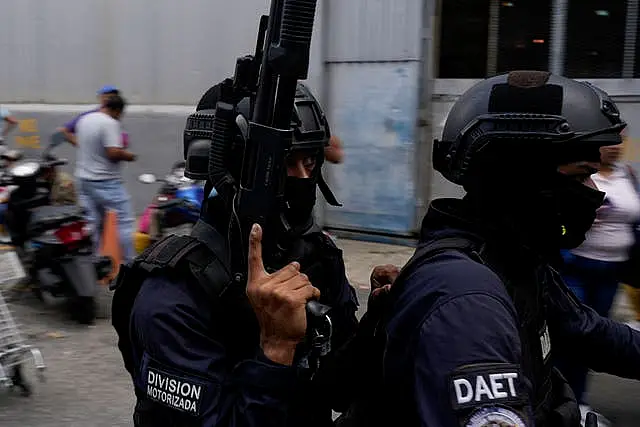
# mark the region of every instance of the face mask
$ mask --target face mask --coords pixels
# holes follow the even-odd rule
[[[285,212],[285,217],[292,227],[302,226],[308,222],[312,214],[316,199],[316,180],[311,178],[287,177],[285,185],[285,197],[287,201],[288,207]]]
[[[596,217],[596,211],[604,202],[605,193],[588,187],[568,176],[558,173],[553,182],[553,189],[546,193],[546,202],[554,204],[556,212],[555,219],[550,226],[555,228],[555,240],[560,249],[571,249],[577,247],[584,242],[587,233],[591,227]]]

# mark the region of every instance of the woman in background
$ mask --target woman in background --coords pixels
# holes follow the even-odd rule
[[[626,324],[636,330],[640,330],[640,288],[635,288],[626,284],[623,284],[623,287],[626,293],[632,308],[633,312],[633,318]],[[635,178],[636,190],[640,195],[640,183],[638,180],[636,174]],[[631,143],[628,139],[628,135],[625,134],[624,137],[625,143],[625,147],[628,149]]]
[[[592,180],[599,190],[607,194],[602,206],[598,211],[596,220],[582,245],[570,251],[563,251],[563,265],[561,271],[567,284],[582,303],[592,308],[604,317],[608,316],[618,289],[620,280],[620,266],[629,259],[629,251],[634,243],[633,227],[640,219],[640,198],[636,190],[634,175],[630,167],[620,161],[624,145],[601,147],[601,170],[592,176]],[[584,425],[584,418],[587,412],[593,411],[584,400],[587,376],[587,369],[570,360],[564,361],[560,365],[572,388],[579,403]],[[598,415],[599,426],[611,424],[602,416]]]

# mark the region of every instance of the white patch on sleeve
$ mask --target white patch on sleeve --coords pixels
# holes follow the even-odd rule
[[[485,427],[489,426],[504,427],[527,427],[522,417],[515,412],[507,408],[496,406],[494,407],[482,407],[472,413],[465,425],[467,427]]]
[[[458,368],[451,374],[449,387],[452,409],[457,410],[475,409],[484,406],[492,406],[502,405],[517,408],[525,405],[528,401],[528,395],[519,365],[503,363],[482,363],[469,365]]]
[[[147,397],[163,405],[173,409],[188,413],[195,416],[199,415],[204,386],[188,378],[185,378],[163,372],[153,368],[149,368],[147,372],[146,385],[146,389]]]

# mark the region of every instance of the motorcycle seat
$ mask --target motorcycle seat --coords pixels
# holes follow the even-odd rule
[[[33,209],[28,226],[29,231],[42,231],[55,228],[67,222],[78,221],[85,218],[84,211],[80,206],[70,205],[54,206],[48,205]]]

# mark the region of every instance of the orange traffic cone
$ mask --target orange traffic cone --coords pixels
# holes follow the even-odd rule
[[[101,255],[111,257],[113,264],[111,273],[102,280],[100,284],[107,285],[117,276],[122,258],[121,250],[118,235],[117,217],[115,212],[111,211],[106,212],[100,251]]]

